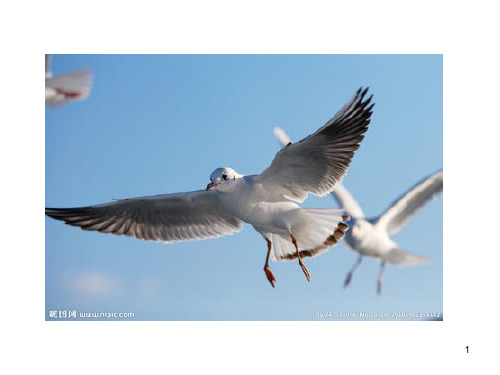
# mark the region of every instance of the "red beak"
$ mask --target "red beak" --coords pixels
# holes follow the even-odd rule
[[[218,185],[218,183],[214,183],[212,182],[208,184],[206,188],[206,191],[212,190],[214,187]]]

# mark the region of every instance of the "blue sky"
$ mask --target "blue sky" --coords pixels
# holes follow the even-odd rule
[[[443,162],[442,55],[237,55],[233,56],[131,55],[55,55],[51,61],[54,74],[88,66],[94,74],[94,87],[89,100],[70,104],[57,110],[46,109],[46,207],[70,207],[108,202],[112,199],[203,189],[209,181],[209,175],[216,167],[229,166],[244,174],[259,173],[268,166],[279,147],[272,135],[273,126],[281,126],[297,141],[324,124],[352,95],[359,86],[368,85],[376,103],[369,131],[355,157],[344,181],[367,215],[378,215],[397,197],[421,178],[441,168]],[[366,258],[356,272],[350,287],[344,291],[341,284],[357,256],[342,244],[323,255],[306,261],[313,280],[308,284],[297,262],[271,263],[277,281],[276,289],[271,288],[262,270],[266,253],[265,241],[249,226],[236,235],[218,239],[164,245],[80,230],[46,218],[46,318],[50,310],[134,312],[136,320],[314,320],[315,312],[426,312],[443,311],[443,205],[441,196],[431,202],[394,238],[403,248],[433,259],[431,264],[409,268],[386,267],[382,296],[376,294],[377,261]],[[304,207],[333,207],[336,203],[329,197],[309,197]]]

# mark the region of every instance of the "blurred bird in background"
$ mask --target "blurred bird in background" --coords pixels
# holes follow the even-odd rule
[[[332,193],[337,202],[350,216],[348,223],[350,229],[346,234],[345,239],[349,247],[360,255],[346,277],[344,287],[350,284],[354,272],[361,262],[363,256],[370,256],[380,259],[380,269],[377,281],[377,293],[381,294],[382,276],[386,262],[398,266],[410,266],[427,263],[429,259],[401,249],[397,243],[392,240],[390,236],[400,231],[405,224],[429,201],[443,190],[443,171],[440,170],[420,181],[400,197],[380,216],[373,218],[366,218],[360,206],[349,191],[340,182],[335,185]],[[283,148],[291,143],[290,136],[281,128],[277,127],[273,129],[275,137]]]
[[[50,67],[51,56],[47,54],[45,56],[45,102],[48,107],[53,108],[57,108],[63,105],[74,101],[87,99],[90,95],[92,84],[92,75],[90,70],[86,68],[72,71],[54,76]]]

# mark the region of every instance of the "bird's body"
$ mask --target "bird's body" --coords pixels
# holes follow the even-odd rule
[[[443,171],[438,171],[418,183],[397,200],[380,216],[372,219],[365,218],[360,206],[354,199],[349,191],[341,184],[337,184],[332,193],[338,202],[350,215],[349,225],[351,229],[347,234],[345,239],[350,248],[359,254],[359,258],[347,276],[344,285],[348,286],[352,279],[352,274],[359,264],[363,256],[368,256],[380,259],[381,263],[381,269],[377,285],[377,289],[380,294],[383,269],[386,263],[398,266],[410,266],[428,263],[429,259],[401,249],[397,243],[391,239],[390,235],[399,231],[410,218],[432,198],[443,190]]]
[[[242,229],[242,221],[251,224],[267,242],[267,253],[264,272],[274,288],[275,281],[268,264],[270,258],[274,260],[297,260],[308,280],[310,276],[301,258],[316,256],[336,244],[345,234],[348,227],[345,222],[348,218],[340,209],[303,209],[295,202],[301,202],[311,193],[320,196],[328,194],[345,172],[368,127],[373,104],[369,106],[371,99],[363,100],[368,89],[361,90],[329,121],[317,131],[302,141],[284,148],[277,153],[270,166],[262,174],[246,176],[240,174],[231,168],[218,168],[211,175],[206,191],[172,194],[121,200],[101,205],[75,208],[46,208],[47,215],[83,229],[136,237],[140,239],[167,242],[209,238],[233,233]]]
[[[362,256],[368,256],[377,257],[386,262],[401,266],[406,266],[425,263],[427,259],[400,249],[398,244],[391,239],[390,235],[399,231],[409,219],[433,197],[441,192],[443,188],[443,171],[438,171],[419,182],[391,205],[384,213],[375,218],[367,219],[358,203],[354,199],[350,192],[340,183],[336,185],[333,191],[333,195],[341,207],[345,209],[350,216],[349,222],[351,229],[345,238],[348,245]]]
[[[397,245],[389,236],[386,231],[379,229],[374,223],[364,219],[355,219],[351,218],[348,222],[350,229],[346,235],[345,240],[351,248],[363,256],[382,257],[388,253],[393,248],[397,247]]]
[[[222,190],[218,191],[218,198],[224,210],[240,220],[252,225],[263,237],[271,240],[274,245],[271,257],[275,260],[294,260],[296,251],[290,236],[293,232],[302,253],[307,250],[319,252],[326,249],[321,248],[329,236],[333,234],[343,219],[342,210],[334,209],[303,209],[296,203],[286,198],[280,193],[266,188],[264,184],[260,182],[258,175],[246,176],[239,175]],[[221,173],[230,173],[235,171],[228,168],[223,168]],[[318,255],[312,254],[303,256]]]
[[[286,229],[279,225],[278,219],[282,213],[299,208],[298,205],[285,198],[281,194],[271,191],[265,189],[262,184],[258,182],[255,175],[238,178],[235,180],[233,189],[220,194],[220,200],[223,207],[230,213],[242,220],[256,227],[265,228],[271,232],[278,231]]]

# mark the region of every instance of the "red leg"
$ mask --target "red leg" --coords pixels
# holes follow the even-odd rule
[[[266,262],[264,267],[264,271],[268,280],[271,284],[274,289],[276,282],[276,280],[270,269],[269,264],[269,260],[271,249],[272,244],[270,240],[266,238],[267,246],[267,251]]]
[[[301,267],[308,281],[310,281],[310,275],[307,269],[300,256],[300,252],[298,247],[297,242],[293,235],[290,235],[291,239],[292,242],[297,252],[297,256],[299,264]]]

